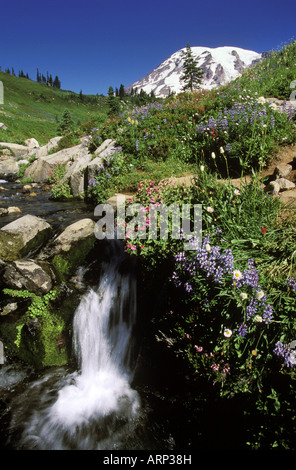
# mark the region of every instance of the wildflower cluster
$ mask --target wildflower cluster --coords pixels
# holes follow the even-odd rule
[[[289,368],[290,367],[294,367],[296,364],[296,351],[294,350],[295,346],[295,341],[290,344],[285,344],[279,341],[275,344],[274,353],[275,355],[279,357],[284,360],[284,365]]]
[[[183,303],[180,304],[180,310],[176,309],[176,321],[178,334],[187,342],[186,353],[189,360],[197,370],[211,371],[214,375],[214,380],[225,382],[228,376],[230,381],[229,386],[238,380],[243,370],[246,375],[261,375],[266,363],[277,356],[282,357],[284,361],[284,365],[290,368],[296,366],[296,353],[288,346],[280,342],[274,343],[281,334],[281,330],[276,331],[278,322],[275,316],[275,308],[268,300],[269,296],[264,289],[261,283],[262,279],[253,259],[248,260],[245,269],[237,269],[233,253],[230,249],[222,248],[216,243],[211,243],[210,235],[206,235],[200,246],[195,246],[195,251],[181,252],[175,255],[175,269],[171,277],[172,285],[179,290],[178,296],[185,300],[187,315],[182,310]],[[295,281],[292,277],[287,283],[292,289],[296,287]],[[221,236],[221,229],[216,229],[216,236]]]
[[[183,214],[181,206],[187,202],[190,204],[191,199],[190,188],[174,187],[174,179],[165,179],[157,183],[150,180],[140,181],[135,195],[127,201],[126,210],[126,214],[129,214],[130,205],[138,211],[126,220],[126,252],[133,254],[137,254],[141,260],[145,263],[148,270],[153,266],[154,267],[168,258],[175,252],[179,251],[180,244],[184,239],[180,226]],[[167,212],[163,213],[160,209],[167,205]],[[130,226],[135,218],[138,223],[134,226]]]
[[[242,101],[241,95],[239,95],[239,100],[233,102],[230,108],[221,108],[208,119],[196,125],[196,138],[200,148],[206,153],[217,152],[220,146],[224,146],[229,156],[241,159],[245,166],[250,166],[255,167],[260,163],[267,163],[275,142],[281,142],[284,136],[286,140],[293,141],[293,126],[289,126],[288,122],[290,118],[290,114],[288,109],[284,117],[267,105],[261,104],[259,99],[248,95],[248,101]],[[257,146],[257,142],[261,141],[265,145]],[[285,135],[281,131],[285,128]]]
[[[221,251],[220,246],[210,246],[210,238],[208,234],[204,239],[200,248],[195,252],[190,251],[193,255],[185,256],[184,252],[177,254],[175,258],[177,269],[173,274],[172,278],[176,286],[182,286],[181,278],[179,277],[179,273],[186,277],[188,276],[193,278],[199,271],[203,272],[204,276],[215,284],[222,284],[225,275],[233,272],[234,260],[231,250],[227,249]],[[186,281],[186,290],[191,292],[192,286]],[[195,240],[192,240],[191,244],[195,244]]]
[[[117,147],[111,151],[104,158],[98,172],[95,177],[90,178],[88,182],[88,197],[96,203],[104,202],[112,193],[116,188],[118,181],[123,174],[128,174],[134,170],[133,164],[128,162],[123,156],[121,147]]]

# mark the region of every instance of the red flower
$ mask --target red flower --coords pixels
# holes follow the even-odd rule
[[[268,230],[266,229],[268,228],[263,227],[261,228],[261,232],[264,236]]]

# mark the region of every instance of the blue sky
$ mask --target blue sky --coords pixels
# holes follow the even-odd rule
[[[58,76],[64,89],[91,94],[107,94],[109,86],[118,87],[122,84],[128,86],[150,72],[169,56],[186,45],[215,47],[222,46],[235,46],[259,52],[277,49],[295,38],[296,2],[288,0],[279,2],[271,1],[250,0],[246,2],[233,1],[156,0],[143,1],[139,0],[46,0],[0,0],[1,33],[0,48],[0,63],[2,70],[13,67],[16,73],[21,69],[36,81],[36,68],[46,76],[47,70],[53,77]]]

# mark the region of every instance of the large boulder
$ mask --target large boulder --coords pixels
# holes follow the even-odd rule
[[[0,258],[4,261],[13,261],[24,257],[30,254],[37,252],[41,247],[49,238],[52,234],[52,227],[44,220],[38,217],[30,215],[26,215],[21,217],[6,225],[0,229]]]
[[[115,141],[111,139],[107,139],[95,150],[94,154],[97,156],[99,155],[102,157],[108,155],[114,151],[115,147]]]
[[[89,218],[85,218],[71,224],[58,236],[48,244],[40,254],[39,258],[50,260],[53,267],[59,280],[64,280],[67,276],[75,274],[76,270],[82,265],[86,257],[95,244],[96,239],[94,231],[96,222]]]
[[[19,169],[18,165],[15,158],[12,156],[11,156],[4,155],[0,156],[0,179],[9,180],[16,180]]]
[[[15,157],[24,157],[28,156],[29,152],[29,150],[28,146],[24,145],[16,144],[14,143],[0,142],[0,147],[5,147],[10,149]]]
[[[25,141],[25,144],[31,149],[39,148],[40,146],[38,142],[35,138],[30,138]]]
[[[86,187],[87,183],[86,176],[86,169],[90,162],[91,162],[92,158],[91,154],[85,149],[84,151],[81,151],[77,158],[73,162],[69,162],[67,169],[67,172],[63,180],[64,181],[68,181],[71,189],[71,193],[75,198],[79,197],[83,197]]]
[[[61,140],[62,136],[59,136],[52,138],[47,144],[40,147],[34,147],[30,146],[29,154],[30,156],[35,155],[36,158],[39,158],[47,156],[49,152],[53,150],[57,145],[60,140]]]
[[[91,179],[96,177],[98,174],[103,165],[103,161],[106,157],[111,156],[114,152],[116,148],[115,143],[115,141],[111,139],[106,139],[96,150],[94,153],[95,157],[89,164],[87,168],[87,181],[91,180]]]
[[[17,260],[8,265],[5,270],[3,276],[3,280],[9,287],[17,289],[25,289],[40,295],[48,293],[52,287],[52,280],[50,275],[38,264],[34,260],[28,259],[20,259],[22,260]]]
[[[61,150],[55,153],[48,155],[42,156],[38,158],[25,170],[24,177],[30,178],[32,182],[39,183],[48,183],[49,181],[50,174],[55,164],[61,163],[67,165],[67,173],[69,177],[71,173],[73,166],[75,162],[88,154],[88,149],[82,144],[80,144],[75,146]],[[90,156],[89,159],[90,162]]]

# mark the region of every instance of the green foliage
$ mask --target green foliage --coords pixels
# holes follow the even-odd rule
[[[26,168],[27,168],[34,162],[36,158],[34,154],[33,156],[29,157],[28,162],[29,163],[20,164],[17,176],[21,180],[25,172]],[[23,179],[22,181],[24,181]]]
[[[16,290],[7,288],[3,289],[3,293],[10,296],[27,300],[31,300],[31,302],[24,317],[22,322],[17,327],[17,337],[15,341],[16,346],[19,348],[20,346],[22,330],[28,319],[41,317],[46,318],[49,314],[49,309],[48,311],[49,303],[55,298],[57,294],[57,290],[52,290],[48,293],[43,296],[39,296],[27,290]]]
[[[56,163],[53,167],[49,175],[49,182],[53,185],[51,190],[53,198],[61,200],[68,199],[72,197],[71,193],[71,189],[67,180],[63,180],[67,171],[67,167],[66,163]]]
[[[79,94],[44,85],[40,83],[6,74],[0,71],[0,79],[3,83],[5,92],[4,99],[4,103],[0,108],[4,113],[2,119],[8,129],[6,130],[0,129],[0,141],[24,144],[25,140],[34,136],[41,145],[46,144],[49,140],[57,135],[57,116],[61,116],[66,107],[71,113],[74,123],[95,120],[97,115],[107,118],[107,111],[106,96],[84,95],[84,101],[81,102]]]
[[[169,280],[168,302],[163,317],[158,319],[170,335],[174,334],[175,346],[191,367],[193,375],[207,379],[219,397],[231,399],[237,397],[242,400],[248,425],[249,445],[254,448],[270,448],[277,446],[284,448],[294,448],[293,436],[296,431],[293,415],[295,396],[287,387],[292,387],[295,379],[295,366],[287,367],[288,357],[293,364],[293,350],[286,349],[283,356],[277,353],[278,343],[292,344],[295,339],[295,326],[296,284],[293,280],[296,274],[295,249],[296,219],[294,210],[288,216],[279,196],[271,196],[262,191],[260,180],[256,175],[250,183],[241,182],[240,190],[231,185],[230,181],[222,182],[202,164],[190,188],[172,186],[171,182],[163,182],[157,185],[150,181],[141,181],[137,193],[131,202],[140,204],[145,208],[146,220],[149,226],[149,204],[167,204],[175,203],[203,204],[203,234],[201,246],[192,245],[192,250],[184,251],[184,239],[172,239],[169,232],[168,239],[141,238],[140,233],[132,236],[127,225],[126,251],[136,256],[151,278],[162,272],[162,282]],[[267,419],[277,432],[271,433],[263,424]],[[289,433],[283,426],[285,418],[289,420]],[[283,374],[288,385],[283,391]],[[170,218],[169,229],[173,226]]]
[[[277,51],[272,51],[265,60],[261,61],[253,67],[246,69],[243,73],[242,77],[239,78],[242,88],[246,87],[253,90],[253,92],[257,92],[259,96],[272,97],[289,101],[292,90],[290,86],[296,75],[296,64],[295,60],[296,50],[296,41],[294,41],[289,44],[286,44]]]
[[[95,203],[100,203],[104,202],[113,194],[121,189],[122,178],[127,175],[129,179],[134,172],[134,167],[130,160],[123,155],[120,148],[117,148],[113,153],[103,158],[102,165],[101,166],[96,177],[89,179],[88,186],[87,198]]]
[[[60,139],[55,147],[48,152],[48,154],[52,154],[64,149],[77,145],[80,143],[80,139],[78,138],[77,133],[73,132],[65,135]]]
[[[59,123],[57,130],[58,135],[62,135],[64,136],[73,132],[74,128],[74,122],[70,112],[68,109],[65,109],[63,113],[62,117]]]
[[[170,97],[161,103],[157,102],[144,107],[125,112],[96,129],[91,136],[91,152],[106,138],[113,138],[126,156],[130,158],[139,170],[145,161],[165,162],[178,161],[189,165],[205,163],[211,171],[217,171],[224,176],[237,176],[268,165],[276,149],[281,145],[290,144],[296,141],[295,127],[288,107],[281,113],[276,111],[267,103],[262,104],[257,94],[250,89],[243,89],[239,82],[214,91],[202,91]]]
[[[118,114],[119,110],[119,102],[117,98],[114,94],[114,90],[113,90],[112,86],[110,86],[108,92],[108,104],[109,108],[108,115],[111,116],[115,116]]]

